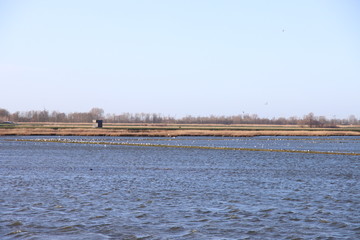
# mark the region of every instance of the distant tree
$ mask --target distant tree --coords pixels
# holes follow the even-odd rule
[[[249,114],[245,113],[233,116],[219,116],[215,115],[205,116],[197,116],[187,115],[181,118],[177,118],[169,116],[163,116],[157,113],[123,113],[118,115],[112,114],[108,114],[105,116],[103,108],[93,108],[88,112],[76,112],[67,114],[55,111],[50,113],[46,110],[39,111],[33,110],[28,111],[11,113],[4,108],[0,108],[0,121],[29,122],[45,122],[49,121],[56,122],[76,122],[89,123],[93,120],[98,119],[102,119],[108,122],[117,123],[155,123],[178,124],[252,124],[297,125],[307,125],[310,127],[335,127],[341,124],[351,124],[353,125],[360,124],[360,120],[353,115],[351,115],[347,118],[343,119],[339,119],[335,116],[331,119],[327,119],[323,116],[316,117],[312,112],[300,118],[294,117],[286,118],[282,117],[276,118],[262,118],[255,114]]]
[[[68,118],[66,114],[65,113],[61,113],[56,111],[53,111],[50,116],[51,121],[56,122],[67,122],[68,120]]]
[[[0,109],[0,119],[1,121],[5,121],[9,120],[10,113],[5,109],[1,108]]]
[[[310,128],[314,127],[315,123],[315,119],[314,112],[313,114],[312,112],[304,116],[304,124],[309,126]]]
[[[290,124],[295,125],[299,123],[299,121],[297,117],[295,116],[293,116],[288,119],[288,124]]]
[[[10,116],[10,120],[15,122],[19,122],[20,120],[20,112],[18,111],[16,112],[11,114]]]
[[[358,124],[358,121],[356,117],[354,116],[356,115],[350,115],[348,118],[348,120],[349,124],[353,125]]]
[[[105,118],[104,117],[104,110],[102,108],[98,108],[94,107],[96,108],[92,108],[89,113],[89,114],[92,119],[92,120],[99,119]]]
[[[318,119],[319,127],[323,127],[326,126],[327,120],[325,116],[320,116]]]
[[[50,118],[49,115],[48,111],[46,110],[42,110],[44,111],[39,111],[38,114],[38,121],[41,122],[48,122]]]

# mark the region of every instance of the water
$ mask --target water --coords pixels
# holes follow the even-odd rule
[[[360,156],[312,154],[279,152],[260,152],[225,150],[170,148],[138,146],[128,146],[43,142],[22,142],[4,141],[20,137],[1,137],[0,142],[0,239],[7,239],[360,239]],[[73,140],[162,144],[188,146],[206,146],[327,151],[360,153],[360,137],[266,137],[244,138],[211,138],[201,137],[161,138],[67,137]],[[48,139],[48,137],[21,137],[25,139]]]

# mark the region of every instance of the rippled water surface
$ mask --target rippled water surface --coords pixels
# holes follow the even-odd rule
[[[20,137],[1,137],[0,145],[0,239],[360,239],[360,156],[280,152],[263,152],[185,148],[173,148],[100,144],[86,144],[55,142],[29,142],[9,141]],[[157,144],[177,146],[202,146],[323,151],[328,152],[360,153],[360,137],[280,137],[224,138],[187,137],[179,138],[112,138],[68,137],[68,139],[92,142],[107,142]],[[22,139],[50,139],[47,137],[22,137]]]

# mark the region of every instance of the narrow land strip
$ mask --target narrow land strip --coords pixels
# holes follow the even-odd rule
[[[87,144],[108,145],[131,146],[150,147],[173,148],[199,149],[218,150],[248,151],[269,152],[282,152],[293,153],[316,154],[320,154],[339,155],[343,155],[360,156],[360,153],[335,152],[314,151],[310,150],[297,150],[277,149],[273,149],[251,148],[243,148],[221,147],[198,146],[170,145],[159,144],[139,143],[117,142],[91,141],[87,141],[56,139],[18,139],[14,140],[7,140],[10,141],[14,141],[37,142],[50,142],[59,143],[82,144]]]
[[[301,126],[285,125],[233,125],[215,124],[213,125],[199,124],[169,125],[165,124],[109,124],[102,128],[93,128],[91,124],[63,123],[23,123],[10,126],[0,125],[0,136],[150,136],[157,137],[180,136],[218,136],[241,137],[264,136],[360,136],[360,126],[341,126],[334,128],[309,128]]]

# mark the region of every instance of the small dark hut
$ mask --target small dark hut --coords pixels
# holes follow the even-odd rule
[[[103,126],[103,120],[93,120],[94,125],[92,126],[95,128],[102,128]]]

